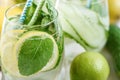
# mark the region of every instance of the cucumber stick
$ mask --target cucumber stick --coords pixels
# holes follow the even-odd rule
[[[107,50],[109,51],[113,58],[115,64],[116,70],[120,76],[120,28],[117,26],[112,24],[111,26],[110,24],[110,28],[108,40],[106,46]]]
[[[107,35],[108,31],[106,29],[101,17],[96,13],[80,6],[77,6],[73,4],[62,4],[60,5],[62,6],[58,7],[59,15],[60,22],[62,26],[64,32],[68,34],[69,36],[70,37],[75,40],[79,43],[87,50],[97,50],[97,51],[101,50],[101,49],[104,45],[107,39]]]

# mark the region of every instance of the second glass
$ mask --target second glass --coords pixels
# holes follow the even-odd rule
[[[58,5],[58,9],[60,20],[61,25],[62,23],[62,28],[65,34],[66,36],[67,34],[67,38],[65,38],[65,61],[64,59],[65,65],[65,71],[67,75],[66,76],[66,80],[70,80],[70,67],[72,62],[74,58],[82,52],[87,51],[97,51],[97,52],[101,51],[104,47],[106,43],[108,37],[109,25],[108,5],[108,0],[61,0],[59,4]]]

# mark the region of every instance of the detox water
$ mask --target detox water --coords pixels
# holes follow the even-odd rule
[[[49,10],[47,6],[45,10],[45,6],[39,13],[39,16],[35,16],[38,17],[34,24],[30,25],[28,25],[30,16],[25,19],[27,19],[24,24],[19,22],[20,16],[22,14],[22,8],[23,8],[25,4],[18,4],[8,9],[6,13],[3,27],[1,41],[1,60],[3,76],[2,80],[56,80],[61,69],[63,57],[63,36],[61,28],[57,20],[57,16],[58,16],[57,12],[52,6]],[[16,14],[10,14],[11,11],[15,9],[16,8],[17,8],[21,9],[21,12],[16,12]],[[34,8],[30,9],[30,12],[35,10],[36,7],[33,3]],[[32,14],[33,13],[28,13],[27,16]]]
[[[71,63],[75,57],[81,53],[81,52],[88,51],[101,51],[104,47],[108,37],[109,23],[109,19],[107,3],[108,0],[61,0],[58,6],[57,7],[59,14],[60,23],[61,23],[63,31],[64,31],[65,36],[67,36],[67,38],[65,38],[65,68],[66,80],[70,80],[70,67]]]

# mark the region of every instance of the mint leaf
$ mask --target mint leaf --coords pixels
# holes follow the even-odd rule
[[[38,36],[33,36],[35,37],[32,37],[28,39],[23,43],[19,52],[18,59],[18,64],[19,70],[21,74],[27,76],[35,73],[39,71],[47,64],[51,57],[53,52],[53,42],[52,40],[48,38],[42,39],[42,38]]]

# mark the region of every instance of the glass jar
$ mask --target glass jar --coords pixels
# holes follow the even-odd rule
[[[58,15],[57,11],[52,7],[49,10],[51,11],[45,11],[48,9],[45,8],[40,11],[41,14],[41,12],[45,14],[45,16],[44,14],[41,22],[41,17],[37,17],[39,18],[36,20],[34,25],[29,25],[26,23],[25,25],[21,24],[19,24],[19,19],[25,4],[21,3],[22,4],[18,4],[11,7],[6,11],[5,16],[2,32],[1,43],[1,59],[2,69],[3,75],[2,80],[57,80],[57,78],[60,72],[62,64],[63,56],[63,45],[64,41],[63,40],[63,35],[61,27],[57,21]],[[51,20],[47,22],[43,20],[44,19],[48,18],[47,19]],[[18,12],[13,14],[13,13],[11,12],[15,11]],[[20,41],[20,45],[19,43]]]
[[[59,13],[59,17],[62,28],[64,32],[67,37],[65,39],[65,68],[66,80],[70,80],[70,67],[71,63],[76,56],[82,52],[87,51],[101,51],[104,47],[106,43],[108,37],[109,23],[108,5],[108,0],[60,0],[59,3],[58,5],[57,3],[57,8]]]

